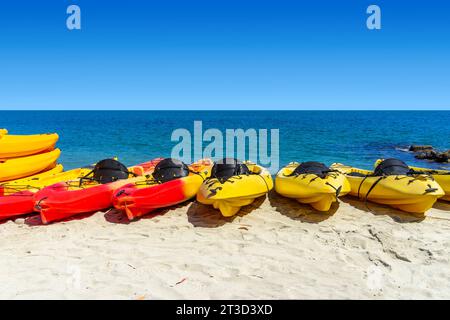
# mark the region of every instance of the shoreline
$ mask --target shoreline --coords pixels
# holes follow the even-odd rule
[[[380,205],[368,202],[369,211],[363,202],[351,197],[342,198],[339,205],[333,207],[330,214],[318,213],[308,206],[280,196],[272,191],[268,197],[257,199],[254,204],[244,207],[235,218],[223,218],[218,211],[206,206],[190,201],[128,223],[121,213],[113,210],[46,226],[28,226],[34,218],[20,219],[0,224],[3,240],[0,246],[0,280],[4,288],[0,293],[1,299],[278,299],[345,298],[358,299],[420,299],[450,298],[446,283],[450,283],[450,271],[447,267],[450,255],[450,203],[440,201],[424,216],[413,215]]]

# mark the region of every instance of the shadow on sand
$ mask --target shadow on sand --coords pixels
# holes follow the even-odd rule
[[[130,224],[131,221],[127,218],[126,214],[123,211],[113,208],[109,210],[104,214],[105,221],[116,224]]]
[[[346,196],[340,200],[358,209],[372,214],[377,216],[382,215],[388,216],[394,221],[400,223],[413,223],[420,222],[424,220],[426,216],[424,214],[416,213],[410,213],[399,210],[392,207],[371,202],[366,202],[355,197],[350,196]]]
[[[339,207],[339,203],[333,203],[331,209],[327,212],[320,212],[315,210],[309,205],[300,203],[296,200],[284,197],[272,190],[269,194],[269,199],[270,203],[275,210],[291,219],[307,223],[319,223],[326,220],[331,217],[335,214]]]
[[[157,209],[148,213],[148,214],[144,215],[133,220],[129,220],[125,213],[123,211],[113,208],[106,212],[104,216],[106,221],[111,223],[118,224],[128,224],[139,221],[139,220],[152,219],[156,217],[161,216],[172,210],[185,207],[189,205],[193,200],[188,200],[178,205]]]
[[[0,225],[8,222],[11,221],[15,222],[18,219],[23,219],[25,220],[36,215],[38,213],[33,212],[33,213],[21,215],[13,216],[5,218],[4,217],[0,217]]]
[[[450,202],[446,201],[442,201],[439,200],[434,204],[433,208],[440,210],[446,211],[450,211]]]
[[[231,217],[223,217],[219,210],[215,209],[211,206],[202,204],[197,202],[196,201],[192,203],[187,212],[188,220],[194,227],[212,228],[216,228],[224,225],[224,224],[233,222],[236,217],[242,217],[248,214],[259,207],[265,200],[266,196],[262,196],[254,200],[252,204],[242,207],[239,212],[235,215]]]
[[[61,220],[56,221],[49,223],[49,225],[54,223],[63,222],[69,222],[71,221],[84,219],[89,217],[93,215],[98,212],[92,212],[88,213],[78,214],[68,218]],[[40,214],[39,214],[28,217],[29,218],[25,219],[25,223],[29,226],[44,226],[43,222],[42,222]]]

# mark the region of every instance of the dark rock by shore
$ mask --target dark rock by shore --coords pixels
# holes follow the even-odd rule
[[[432,151],[434,150],[433,146],[429,145],[412,145],[409,147],[409,151],[415,152]]]
[[[450,150],[443,152],[436,151],[431,145],[411,145],[408,150],[416,153],[415,158],[419,159],[428,160],[429,160],[441,163],[445,162],[449,162],[450,156]]]

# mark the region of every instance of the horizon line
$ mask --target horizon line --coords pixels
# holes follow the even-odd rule
[[[256,112],[275,111],[335,111],[450,111],[450,108],[446,109],[0,109],[0,112],[6,112],[17,111],[21,112],[32,111],[169,111],[167,112],[176,111],[227,111],[231,112],[250,111]]]

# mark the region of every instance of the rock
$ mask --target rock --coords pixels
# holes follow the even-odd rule
[[[448,150],[444,152],[439,152],[435,150],[434,149],[431,145],[412,145],[409,147],[409,151],[415,152],[415,158],[418,159],[425,160],[429,160],[441,163],[448,162],[449,162],[450,158],[450,150]]]
[[[435,157],[434,161],[441,163],[446,162],[448,162],[449,158],[449,155],[448,154],[444,152],[445,153],[437,153]]]
[[[419,153],[414,156],[416,159],[423,160],[427,159],[427,157],[426,153],[420,152],[422,153]]]
[[[435,159],[437,154],[436,151],[432,150],[430,151],[424,152],[420,152],[415,155],[415,158],[420,159],[434,160]]]
[[[437,152],[433,150],[432,151],[422,152],[416,153],[415,158],[423,160],[430,160],[441,163],[446,162],[448,162],[450,158],[450,153],[449,151],[443,152]]]
[[[19,218],[15,220],[14,221],[15,224],[19,224],[21,225],[25,223],[25,219],[23,218]]]
[[[422,152],[421,153],[417,153],[414,157],[417,159],[423,160],[427,158],[427,157],[426,153]]]
[[[430,145],[412,145],[409,147],[409,151],[415,152],[424,151],[432,151],[433,149],[434,148]]]

